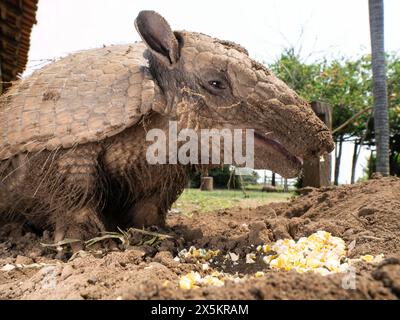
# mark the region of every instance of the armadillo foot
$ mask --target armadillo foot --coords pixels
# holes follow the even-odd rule
[[[54,239],[55,243],[68,239],[71,240],[81,240],[78,242],[71,242],[70,245],[73,253],[77,252],[84,249],[84,241],[91,239],[97,236],[102,232],[105,231],[105,227],[98,217],[96,212],[90,208],[82,208],[72,213],[70,213],[66,216],[60,216],[57,221],[55,228]]]
[[[129,214],[131,218],[131,223],[133,227],[141,228],[143,227],[154,226],[165,227],[165,215],[158,206],[154,204],[154,199],[149,198],[141,201],[131,208]]]

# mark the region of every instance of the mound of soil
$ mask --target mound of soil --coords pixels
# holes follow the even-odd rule
[[[275,203],[254,209],[228,209],[206,214],[196,214],[191,217],[175,214],[168,215],[167,229],[157,231],[172,237],[163,240],[144,238],[136,241],[124,251],[116,250],[107,252],[81,253],[65,261],[54,259],[55,253],[40,244],[51,242],[51,234],[47,232],[39,236],[14,224],[8,224],[2,227],[0,233],[0,299],[399,299],[400,292],[400,178],[377,178],[364,183],[317,189],[309,188],[302,190],[302,196],[285,203]],[[189,290],[182,290],[178,286],[180,276],[192,271],[204,272],[199,264],[173,260],[178,252],[193,245],[198,248],[219,249],[223,253],[232,252],[243,257],[246,253],[253,252],[255,246],[286,238],[300,239],[319,230],[324,230],[344,239],[351,246],[350,257],[358,257],[367,254],[385,254],[385,260],[378,265],[360,263],[356,265],[355,288],[349,289],[344,285],[342,273],[325,276],[312,273],[301,273],[271,270],[261,263],[236,265],[225,271],[247,278],[239,283],[228,280],[223,287],[208,286]],[[258,278],[245,276],[264,270],[264,276]],[[212,270],[219,270],[215,265],[211,265]]]

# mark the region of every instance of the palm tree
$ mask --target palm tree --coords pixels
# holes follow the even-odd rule
[[[388,108],[385,61],[384,42],[384,17],[383,0],[369,0],[369,12],[370,28],[371,42],[372,60],[373,82],[374,123],[375,138],[376,144],[376,172],[380,173],[384,175],[389,175],[389,129]]]

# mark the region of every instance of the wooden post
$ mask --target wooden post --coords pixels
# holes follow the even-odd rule
[[[200,190],[203,191],[212,191],[213,189],[213,177],[206,176],[208,177],[201,177],[201,181]]]
[[[203,191],[212,191],[213,189],[213,177],[208,176],[208,169],[206,168],[202,168],[201,173],[200,190]]]
[[[310,186],[314,187],[318,187],[327,186],[331,184],[331,162],[332,162],[330,154],[325,154],[322,161],[319,159],[311,159],[304,162],[303,169],[303,187]],[[332,112],[331,107],[329,104],[321,102],[312,102],[311,106],[313,110],[316,114],[326,125],[332,131]]]

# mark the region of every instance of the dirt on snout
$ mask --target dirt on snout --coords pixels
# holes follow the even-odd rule
[[[400,295],[400,178],[378,178],[364,183],[318,189],[308,188],[302,191],[302,196],[285,203],[276,203],[253,209],[228,209],[206,214],[195,214],[190,217],[175,213],[169,215],[166,230],[155,230],[172,238],[159,238],[146,234],[134,236],[128,249],[108,252],[82,252],[65,261],[55,259],[55,252],[40,243],[51,243],[51,234],[47,232],[40,236],[23,230],[19,225],[7,224],[0,229],[0,299],[7,299],[398,299]],[[311,272],[302,273],[271,269],[262,261],[246,263],[244,257],[255,250],[258,245],[271,243],[279,239],[290,238],[296,240],[320,230],[324,230],[343,239],[350,248],[348,255],[351,259],[366,255],[384,255],[383,261],[377,264],[362,262],[355,263],[354,286],[347,286],[342,273],[324,276]],[[216,271],[228,273],[239,280],[227,279],[222,286],[207,285],[187,290],[180,288],[180,278],[195,270],[202,276],[209,275]],[[176,257],[181,250],[191,246],[212,250],[219,250],[219,254],[205,269],[203,264],[192,261],[180,261]],[[237,263],[223,264],[221,257],[231,254],[240,258]]]

